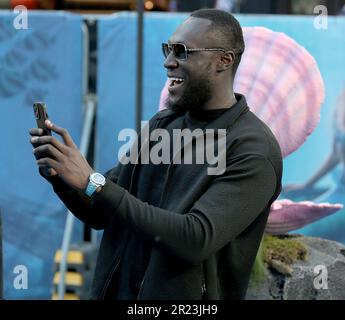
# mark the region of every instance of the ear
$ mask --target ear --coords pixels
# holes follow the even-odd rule
[[[222,72],[227,70],[233,66],[235,58],[235,55],[233,51],[229,51],[223,54],[222,54],[217,64],[217,72]]]

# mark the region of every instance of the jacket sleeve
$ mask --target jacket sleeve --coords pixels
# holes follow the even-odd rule
[[[104,229],[106,225],[106,220],[102,214],[98,214],[97,206],[94,205],[94,200],[85,195],[82,191],[78,191],[72,188],[67,184],[63,180],[57,176],[51,177],[46,177],[41,173],[42,176],[52,184],[54,191],[60,199],[71,212],[79,219],[88,225],[95,229]],[[121,162],[118,165],[104,174],[106,178],[114,184],[118,183],[117,182],[118,176],[122,166]]]
[[[184,214],[168,211],[145,203],[135,197],[119,186],[109,181],[95,197],[95,207],[111,219],[115,216],[125,225],[150,240],[157,249],[177,256],[194,264],[199,263],[234,239],[252,223],[264,209],[268,207],[272,198],[276,191],[278,180],[271,162],[262,156],[252,155],[246,155],[239,159],[228,161],[226,171],[221,175],[217,176],[207,190],[194,204],[190,211]]]
[[[98,202],[95,206],[95,198],[96,194],[94,194],[92,198],[87,197],[82,191],[78,191],[72,188],[57,176],[51,177],[46,177],[40,172],[42,176],[52,184],[54,191],[69,210],[79,219],[94,229],[104,229],[109,221],[105,218]],[[104,173],[105,177],[115,185],[117,183],[120,172],[124,166],[120,161],[117,166]],[[162,111],[155,114],[149,121],[150,127],[164,111]],[[140,145],[140,133],[138,136],[138,142]]]

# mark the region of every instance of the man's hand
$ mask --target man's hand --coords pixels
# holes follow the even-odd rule
[[[32,138],[30,140],[31,143],[34,148],[38,147],[41,144],[39,144],[35,141],[40,141],[34,138],[38,137],[42,137],[44,135],[44,131],[42,129],[38,128],[32,128],[29,132]],[[56,171],[48,166],[44,166],[46,167],[41,166],[39,169],[40,173],[45,176],[48,177],[56,176],[57,175]]]
[[[80,152],[66,129],[55,126],[48,120],[46,120],[45,124],[50,129],[62,137],[63,143],[51,136],[43,136],[43,130],[34,128],[30,130],[31,142],[34,147],[33,153],[34,154],[41,172],[48,176],[52,176],[57,175],[61,178],[74,189],[85,190],[87,186],[89,175],[94,171]]]

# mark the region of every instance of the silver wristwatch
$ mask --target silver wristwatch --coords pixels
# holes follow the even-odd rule
[[[101,174],[97,172],[93,172],[95,173],[90,174],[89,178],[89,182],[85,191],[85,194],[90,197],[91,197],[98,187],[102,187],[104,186],[106,181],[105,177]]]

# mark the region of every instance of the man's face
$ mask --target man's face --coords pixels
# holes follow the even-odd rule
[[[171,52],[165,61],[164,66],[167,70],[167,74],[170,80],[168,102],[168,108],[178,112],[201,108],[210,98],[212,94],[213,78],[216,55],[220,52],[210,52],[202,51],[200,52],[188,52],[187,60],[183,60],[177,59]],[[181,43],[185,44],[187,48],[210,48],[215,47],[214,40],[208,32],[211,21],[204,19],[190,17],[180,26],[169,40],[169,43]],[[180,78],[184,81],[175,81],[171,78]]]

